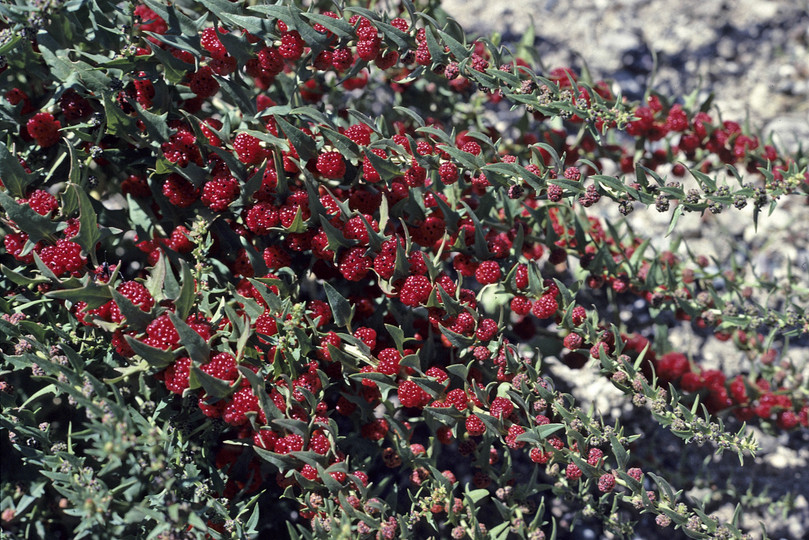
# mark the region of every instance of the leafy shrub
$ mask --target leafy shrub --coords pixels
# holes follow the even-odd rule
[[[614,85],[565,68],[541,70],[528,40],[512,52],[486,38],[471,42],[434,2],[394,2],[387,12],[315,1],[311,6],[226,1],[121,3],[68,1],[30,7],[21,1],[0,6],[4,19],[0,169],[3,222],[2,330],[3,530],[11,538],[337,537],[561,538],[579,521],[624,538],[650,520],[696,538],[740,536],[741,509],[722,521],[700,502],[683,497],[677,484],[689,472],[654,465],[643,446],[663,432],[678,438],[684,452],[694,443],[745,455],[758,449],[747,422],[769,433],[807,428],[806,359],[789,361],[787,347],[807,334],[806,287],[750,275],[734,260],[720,261],[686,250],[676,232],[682,219],[752,209],[753,220],[780,206],[806,202],[806,156],[785,154],[734,122],[722,121],[693,95],[679,101],[650,91],[644,103],[628,103]],[[620,423],[590,411],[569,393],[569,381],[550,372],[564,365],[573,373],[598,373],[623,393],[632,411]],[[678,348],[670,333],[682,327],[726,344],[726,354],[738,360],[732,372],[716,370]],[[671,214],[666,240],[630,226],[632,210]]]

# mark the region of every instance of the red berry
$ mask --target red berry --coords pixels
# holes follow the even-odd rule
[[[61,123],[53,117],[53,115],[47,112],[39,112],[27,121],[26,127],[29,135],[42,147],[48,147],[57,143],[60,138],[59,131],[61,128]]]
[[[399,297],[402,303],[411,307],[416,307],[422,304],[426,303],[433,288],[428,277],[421,275],[411,275],[406,278],[400,290]]]
[[[492,402],[490,406],[490,413],[494,416],[500,418],[506,418],[512,413],[514,409],[514,405],[506,398],[500,397],[496,397]]]
[[[366,255],[367,248],[363,247],[353,247],[344,253],[340,260],[339,269],[341,274],[349,281],[359,281],[366,276],[372,263],[371,258]]]
[[[281,43],[278,49],[279,54],[286,59],[294,61],[300,58],[303,53],[305,43],[298,32],[293,30],[285,34],[281,39]]]
[[[554,296],[546,293],[534,302],[532,309],[533,314],[540,319],[547,319],[553,316],[556,312],[558,308],[558,304]]]
[[[583,337],[576,333],[570,333],[564,338],[563,345],[567,348],[571,350],[576,350],[582,347],[583,341]]]
[[[389,69],[395,65],[399,58],[398,52],[394,50],[389,50],[385,52],[380,51],[375,60],[375,63],[378,68],[384,71]]]
[[[490,340],[496,336],[498,331],[498,327],[496,321],[489,318],[485,318],[480,320],[478,327],[475,334],[478,340],[482,341],[486,341]]]
[[[343,72],[349,69],[353,63],[353,57],[351,51],[346,48],[338,48],[333,51],[332,58],[332,65],[336,71]]]
[[[233,146],[240,161],[248,165],[260,163],[266,156],[265,150],[261,145],[261,141],[257,138],[246,133],[238,133],[233,142]]]
[[[532,305],[531,301],[527,297],[523,295],[517,295],[511,300],[510,305],[512,311],[518,315],[523,316],[527,315],[530,312]]]
[[[218,59],[224,58],[227,53],[227,51],[223,44],[222,44],[215,28],[210,27],[202,30],[200,37],[200,43],[203,49],[211,53],[211,57]],[[228,31],[220,26],[219,33],[225,34]]]
[[[151,345],[165,350],[176,348],[179,344],[180,336],[169,318],[168,314],[163,314],[150,323],[146,328],[146,334],[149,339],[144,341]]]
[[[466,418],[465,423],[465,427],[470,436],[479,436],[484,434],[486,430],[486,427],[482,420],[477,416],[477,415],[473,414]]]
[[[397,349],[393,348],[386,348],[378,353],[378,357],[379,361],[376,368],[379,373],[394,376],[399,373],[401,356]]]
[[[42,248],[39,252],[40,259],[55,275],[60,276],[66,274],[77,274],[80,269],[85,265],[86,260],[82,254],[82,250],[80,245],[72,241],[60,239],[56,244]]]
[[[570,480],[576,480],[580,478],[583,474],[581,470],[578,466],[573,463],[569,463],[566,468],[565,473],[566,477]]]
[[[196,201],[199,196],[199,190],[185,178],[176,173],[171,175],[163,182],[163,195],[166,196],[171,204],[178,207],[183,208],[190,206]]]
[[[598,483],[598,487],[599,491],[606,493],[612,491],[615,486],[615,478],[611,473],[606,473],[599,478]]]
[[[376,339],[377,335],[376,331],[371,328],[365,327],[361,327],[356,329],[353,336],[357,338],[370,348],[372,351],[376,346]]]
[[[190,358],[183,357],[177,359],[173,364],[166,368],[163,377],[164,382],[168,390],[176,394],[182,394],[185,389],[189,387],[189,377],[191,361]]]
[[[500,279],[502,275],[499,264],[495,261],[482,261],[475,271],[475,277],[478,282],[483,285],[495,283]]]
[[[343,178],[346,172],[346,165],[343,157],[339,152],[333,151],[325,152],[318,156],[316,167],[320,174],[329,179],[339,179]]]
[[[581,306],[575,306],[571,313],[571,320],[574,325],[577,326],[581,325],[586,319],[586,310]]]
[[[468,397],[465,391],[461,389],[453,389],[448,392],[446,397],[446,401],[460,411],[466,410],[468,405]]]
[[[357,54],[360,59],[365,61],[370,62],[376,59],[380,52],[381,40],[375,35],[372,39],[362,39],[357,42]]]
[[[224,352],[217,354],[207,363],[201,366],[202,371],[216,378],[227,381],[232,383],[238,378],[239,374],[235,358],[231,353]]]
[[[189,76],[189,87],[196,96],[201,99],[206,99],[215,95],[219,90],[220,86],[218,82],[213,76],[211,67],[207,66],[201,66],[198,70]]]
[[[222,212],[234,201],[238,198],[240,191],[240,186],[238,180],[231,176],[227,176],[213,179],[205,183],[202,194],[200,198],[201,202],[216,212]]]
[[[429,394],[414,382],[409,380],[405,380],[400,383],[398,387],[398,396],[401,403],[404,407],[409,407],[422,408],[430,402],[431,398]]]
[[[233,394],[231,402],[225,407],[221,418],[227,423],[235,426],[239,426],[248,423],[246,412],[259,412],[259,417],[263,414],[259,406],[258,397],[254,395],[252,388],[248,386],[240,389]],[[285,438],[276,442],[276,451],[280,453],[278,446]],[[302,439],[301,441],[301,449],[302,447]]]
[[[56,197],[44,190],[39,189],[32,192],[26,202],[34,211],[43,216],[47,216],[59,207]]]

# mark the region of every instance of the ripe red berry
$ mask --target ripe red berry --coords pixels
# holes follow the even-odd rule
[[[251,412],[260,412],[259,417],[263,414],[259,406],[258,398],[253,392],[252,388],[248,386],[240,389],[233,394],[232,400],[225,408],[222,415],[222,419],[227,423],[234,426],[245,425],[248,421],[246,413]],[[276,442],[276,451],[279,451],[278,446],[283,439]]]
[[[548,293],[546,293],[537,300],[535,301],[531,311],[538,319],[546,319],[552,317],[556,312],[558,308],[558,304],[554,296]]]
[[[477,416],[477,415],[473,414],[466,418],[465,423],[465,427],[470,436],[479,436],[484,434],[486,430],[486,427],[482,420]]]
[[[180,337],[172,322],[169,318],[168,314],[163,314],[150,323],[146,328],[146,332],[148,339],[143,341],[150,345],[165,350],[176,348],[179,344]]]
[[[570,333],[565,337],[563,341],[563,345],[567,348],[571,350],[576,350],[582,347],[583,341],[583,337],[576,333]]]
[[[204,184],[202,194],[200,198],[201,202],[216,212],[222,212],[234,201],[238,198],[240,191],[240,186],[238,180],[231,176],[226,176],[212,179]]]
[[[41,112],[36,114],[28,120],[26,127],[29,135],[42,147],[48,147],[57,143],[60,138],[59,131],[61,128],[61,123],[53,117],[53,115],[47,112]]]
[[[432,285],[428,277],[421,275],[411,275],[406,278],[400,290],[399,297],[402,303],[411,307],[416,307],[422,304],[426,303],[432,290]]]
[[[370,62],[376,59],[380,52],[381,40],[375,35],[372,39],[362,39],[358,41],[356,46],[357,50],[357,56],[363,61]]]
[[[154,305],[154,299],[146,287],[141,283],[134,281],[126,281],[121,284],[115,289],[128,299],[137,307],[146,312],[150,311]],[[110,308],[110,320],[113,322],[121,322],[123,318],[120,312],[120,307],[114,302]]]
[[[177,174],[172,174],[163,182],[163,195],[168,198],[169,202],[173,205],[181,208],[185,208],[193,204],[199,196],[199,190],[185,178]]]
[[[465,391],[461,389],[453,389],[448,392],[446,397],[446,401],[460,411],[466,410],[468,405],[468,397]]]
[[[523,316],[527,315],[530,312],[532,305],[531,301],[527,297],[523,295],[518,295],[511,299],[510,306],[512,311],[518,315]]]
[[[182,394],[185,389],[189,387],[189,379],[191,360],[187,357],[182,357],[177,359],[174,363],[167,367],[163,375],[164,384],[168,390],[176,394]]]
[[[611,491],[614,489],[616,481],[614,476],[610,473],[606,473],[601,476],[598,481],[598,487],[599,491],[606,493]]]
[[[332,65],[336,71],[341,72],[347,71],[353,63],[353,56],[351,52],[348,48],[338,48],[333,51],[332,56]]]
[[[46,246],[39,251],[39,256],[42,261],[55,275],[60,276],[66,274],[77,274],[80,269],[85,265],[86,259],[82,254],[82,250],[80,245],[69,240],[59,239],[55,245]]]
[[[203,49],[209,52],[213,58],[221,59],[228,53],[217,34],[216,28],[210,27],[202,30],[200,37],[200,43]],[[219,27],[219,33],[227,33],[226,29]]]
[[[302,56],[305,44],[305,43],[298,32],[293,30],[285,34],[281,39],[281,43],[278,49],[279,54],[284,58],[293,61],[297,60]]]
[[[233,146],[240,161],[245,164],[252,165],[260,163],[264,158],[266,154],[265,150],[261,145],[261,141],[257,138],[246,133],[238,133],[233,142]]]
[[[575,306],[571,313],[571,320],[574,325],[577,326],[581,325],[586,319],[586,310],[581,306]]]
[[[429,394],[414,382],[410,380],[403,380],[398,387],[398,396],[401,403],[404,407],[411,407],[422,408],[430,402],[431,398]]]
[[[566,477],[570,480],[576,480],[580,478],[583,473],[579,467],[573,463],[569,463],[566,468],[565,473]]]
[[[343,178],[346,172],[346,166],[343,156],[338,152],[332,151],[322,153],[318,156],[316,166],[318,172],[326,178],[331,179],[339,179]]]
[[[495,261],[490,260],[481,262],[475,272],[475,277],[478,282],[483,285],[495,283],[501,278],[502,274],[499,264]]]
[[[492,402],[490,406],[490,413],[494,416],[500,418],[506,418],[512,413],[514,409],[514,405],[507,398],[501,397],[496,397]]]
[[[475,334],[478,340],[482,341],[486,341],[490,340],[496,336],[498,331],[498,327],[496,321],[489,318],[485,318],[480,320],[478,327]]]
[[[219,90],[220,86],[218,82],[213,76],[211,67],[207,66],[201,66],[198,70],[189,76],[189,87],[196,96],[201,99],[206,99],[215,95]]]
[[[216,378],[233,383],[239,376],[235,357],[230,352],[221,352],[212,357],[210,361],[200,367],[202,371]]]
[[[26,202],[34,211],[43,216],[47,216],[59,207],[58,202],[55,196],[41,189],[37,189],[31,193]]]
[[[401,356],[397,349],[393,348],[386,348],[378,353],[378,357],[379,361],[377,365],[377,371],[384,374],[394,376],[399,373]]]
[[[371,328],[365,327],[361,327],[356,329],[353,336],[357,338],[370,348],[372,351],[376,346],[376,341],[377,335],[376,331]]]
[[[385,52],[380,51],[375,60],[375,63],[378,68],[384,71],[389,69],[395,65],[399,58],[398,52],[394,50],[389,50]]]
[[[372,259],[366,255],[367,248],[363,247],[353,247],[344,253],[340,259],[339,268],[341,274],[349,281],[359,281],[367,275],[372,263]]]

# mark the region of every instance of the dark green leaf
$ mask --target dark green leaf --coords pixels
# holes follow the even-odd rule
[[[179,295],[175,300],[175,305],[178,316],[183,319],[187,318],[196,300],[195,290],[195,282],[187,263],[181,259],[180,261],[182,277],[182,283]]]
[[[207,395],[216,399],[221,399],[230,395],[234,390],[227,381],[214,377],[203,371],[197,365],[192,364],[189,375],[189,387],[192,391],[201,387]]]
[[[19,159],[10,152],[8,148],[4,143],[0,142],[0,177],[9,193],[14,197],[23,198],[26,194],[26,188],[30,182],[27,174],[20,163]]]
[[[180,342],[185,348],[189,356],[196,365],[207,363],[210,358],[210,347],[202,337],[202,336],[193,329],[183,320],[178,317],[175,313],[169,312],[169,317],[178,333],[180,337]]]
[[[279,127],[284,133],[303,161],[307,161],[317,157],[317,148],[314,140],[306,134],[288,122],[281,115],[275,115],[274,117]]]
[[[111,291],[112,297],[126,321],[127,326],[139,332],[144,331],[146,327],[153,319],[150,315],[139,307],[135,305],[126,297],[113,288]]]
[[[46,217],[39,214],[26,204],[19,204],[5,191],[0,191],[0,204],[5,210],[7,217],[13,221],[21,230],[29,235],[30,241],[34,243],[44,240],[53,241],[56,233],[57,223]]]
[[[353,316],[353,308],[348,300],[343,297],[337,289],[327,282],[323,283],[326,292],[327,298],[331,308],[335,323],[339,326],[349,328]]]
[[[165,351],[148,345],[130,336],[125,335],[125,339],[135,353],[143,358],[153,367],[159,369],[163,369],[174,363],[174,353],[171,351]]]

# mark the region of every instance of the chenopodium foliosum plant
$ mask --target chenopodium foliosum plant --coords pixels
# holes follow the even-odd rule
[[[788,344],[805,342],[807,288],[794,279],[770,280],[743,265],[692,252],[676,232],[686,220],[735,212],[760,222],[779,207],[806,203],[806,155],[787,155],[735,122],[721,120],[693,95],[678,100],[650,91],[640,104],[623,99],[617,86],[565,68],[544,70],[532,53],[530,36],[512,52],[489,39],[473,40],[433,2],[390,1],[377,11],[351,3],[225,1],[116,3],[100,0],[0,5],[4,139],[0,145],[2,249],[2,528],[9,538],[333,538],[565,538],[580,524],[622,538],[649,526],[696,538],[741,537],[742,505],[724,519],[684,492],[694,478],[650,459],[654,437],[670,435],[681,453],[730,450],[749,464],[758,447],[753,433],[796,432],[807,427],[806,359],[789,361]],[[559,367],[615,385],[626,418],[610,418],[575,399]],[[678,327],[726,344],[726,355],[739,359],[734,372],[711,368],[670,337]],[[666,238],[632,226],[631,212],[670,215]]]

